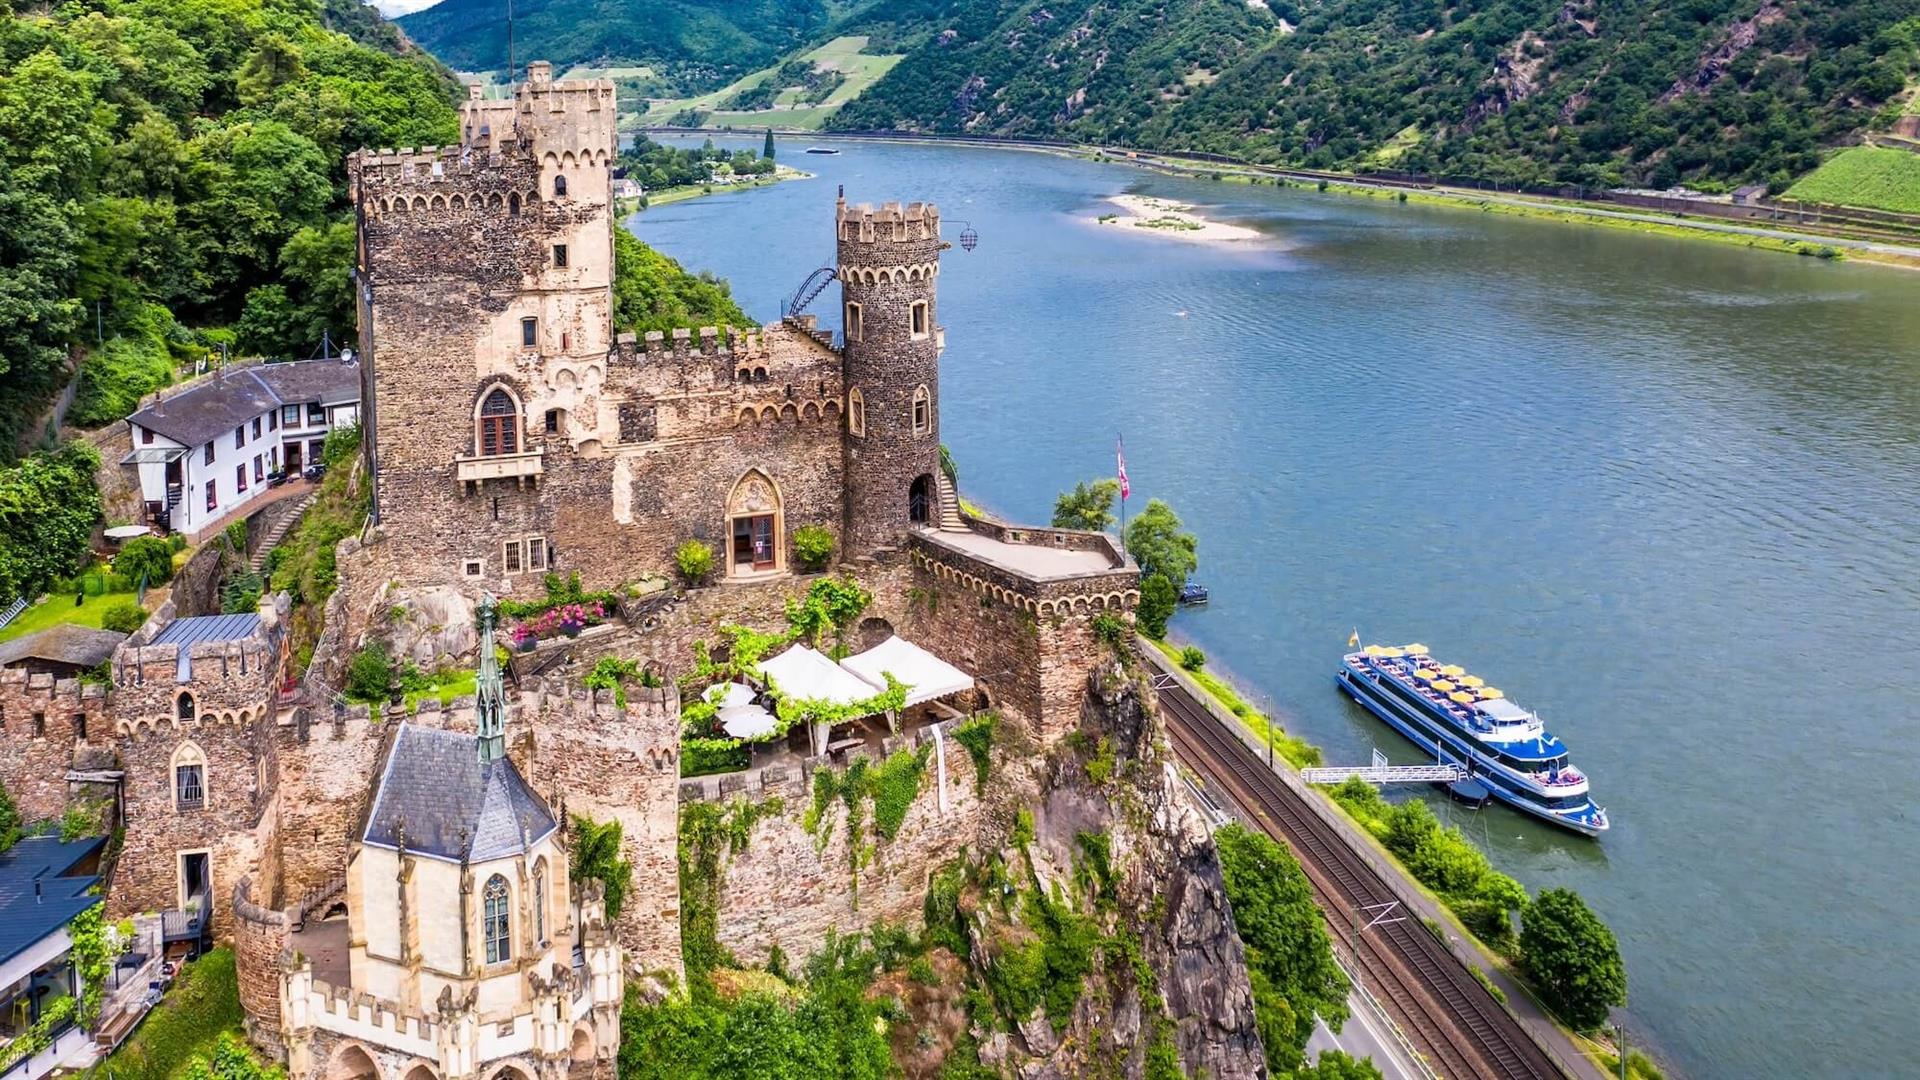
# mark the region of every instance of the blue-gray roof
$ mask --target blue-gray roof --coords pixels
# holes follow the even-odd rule
[[[20,840],[0,856],[0,965],[67,925],[77,914],[103,901],[100,895],[88,893],[100,880],[91,874],[69,876],[75,868],[97,857],[106,840],[98,837],[66,842],[54,837],[33,837]]]
[[[260,626],[260,616],[256,613],[191,617],[177,619],[165,626],[149,643],[155,645],[175,644],[180,646],[177,662],[177,680],[181,683],[192,681],[191,646],[200,643],[241,640],[256,635]]]
[[[195,447],[220,437],[255,417],[285,405],[316,403],[328,405],[357,401],[360,393],[360,365],[340,359],[328,359],[251,365],[230,369],[135,412],[128,418],[132,423],[152,430],[187,447]]]
[[[528,785],[509,759],[503,758],[482,765],[475,735],[404,723],[396,734],[363,835],[364,841],[393,849],[404,845],[409,852],[458,861],[481,862],[517,854],[556,830],[558,824],[548,806]]]

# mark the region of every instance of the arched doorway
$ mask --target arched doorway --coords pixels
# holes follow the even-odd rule
[[[780,495],[774,483],[760,470],[750,470],[736,484],[727,504],[727,574],[734,576],[777,570],[786,564],[781,542],[784,531]]]
[[[910,521],[915,524],[929,524],[933,517],[933,507],[935,496],[932,474],[923,474],[913,479],[909,493]]]
[[[348,1043],[337,1048],[331,1058],[325,1074],[325,1080],[379,1080],[378,1067],[368,1052],[358,1044]]]
[[[416,1063],[403,1075],[402,1080],[439,1080],[431,1067],[424,1063]]]
[[[595,1042],[591,1030],[584,1025],[576,1027],[570,1045],[569,1057],[572,1062],[589,1062],[595,1058]]]

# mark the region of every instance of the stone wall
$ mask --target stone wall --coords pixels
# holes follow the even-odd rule
[[[599,823],[617,819],[622,825],[622,852],[633,865],[633,878],[615,929],[630,968],[679,975],[681,969],[677,864],[678,692],[670,685],[661,689],[627,688],[625,710],[618,707],[610,690],[589,691],[554,678],[523,689],[518,712],[533,736],[533,754],[526,774],[537,789],[556,793],[555,813],[582,816]]]
[[[843,933],[862,930],[879,921],[919,925],[929,876],[979,834],[984,804],[976,793],[976,772],[969,753],[949,737],[944,739],[944,785],[939,749],[930,753],[920,789],[896,837],[889,840],[877,834],[871,802],[864,813],[864,840],[873,844],[872,862],[856,874],[852,868],[845,808],[837,798],[825,813],[833,831],[823,848],[802,823],[811,802],[813,770],[828,766],[818,758],[803,765],[773,766],[753,772],[683,780],[680,785],[681,802],[781,799],[782,810],[757,822],[745,850],[724,858],[718,939],[748,967],[763,964],[775,944],[796,961],[819,949],[829,928]],[[888,750],[935,745],[932,728],[916,732],[913,739],[889,740]]]
[[[80,751],[88,747],[104,750],[112,746],[112,727],[106,688],[17,670],[0,670],[0,785],[12,799],[25,822],[60,818],[68,803],[69,786],[65,778]]]
[[[280,758],[278,816],[282,868],[277,876],[262,875],[259,889],[263,902],[280,903],[322,888],[345,870],[349,843],[370,796],[383,751],[397,725],[370,717],[365,705],[337,713],[301,709],[274,733]]]
[[[233,946],[235,953],[239,997],[248,1037],[277,1059],[284,1055],[280,1026],[280,956],[289,946],[292,918],[290,912],[264,907],[254,901],[251,879],[242,877],[232,889],[233,925]]]

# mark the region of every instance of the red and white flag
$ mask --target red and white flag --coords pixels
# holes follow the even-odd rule
[[[1124,502],[1130,494],[1130,485],[1125,462],[1123,441],[1117,439],[1116,450],[1120,498]]]

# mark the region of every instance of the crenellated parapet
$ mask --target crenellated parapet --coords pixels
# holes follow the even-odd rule
[[[836,207],[837,238],[842,242],[875,243],[938,242],[940,238],[940,219],[937,207],[930,203],[910,203],[888,202],[877,208],[869,204],[849,205],[842,199]]]

